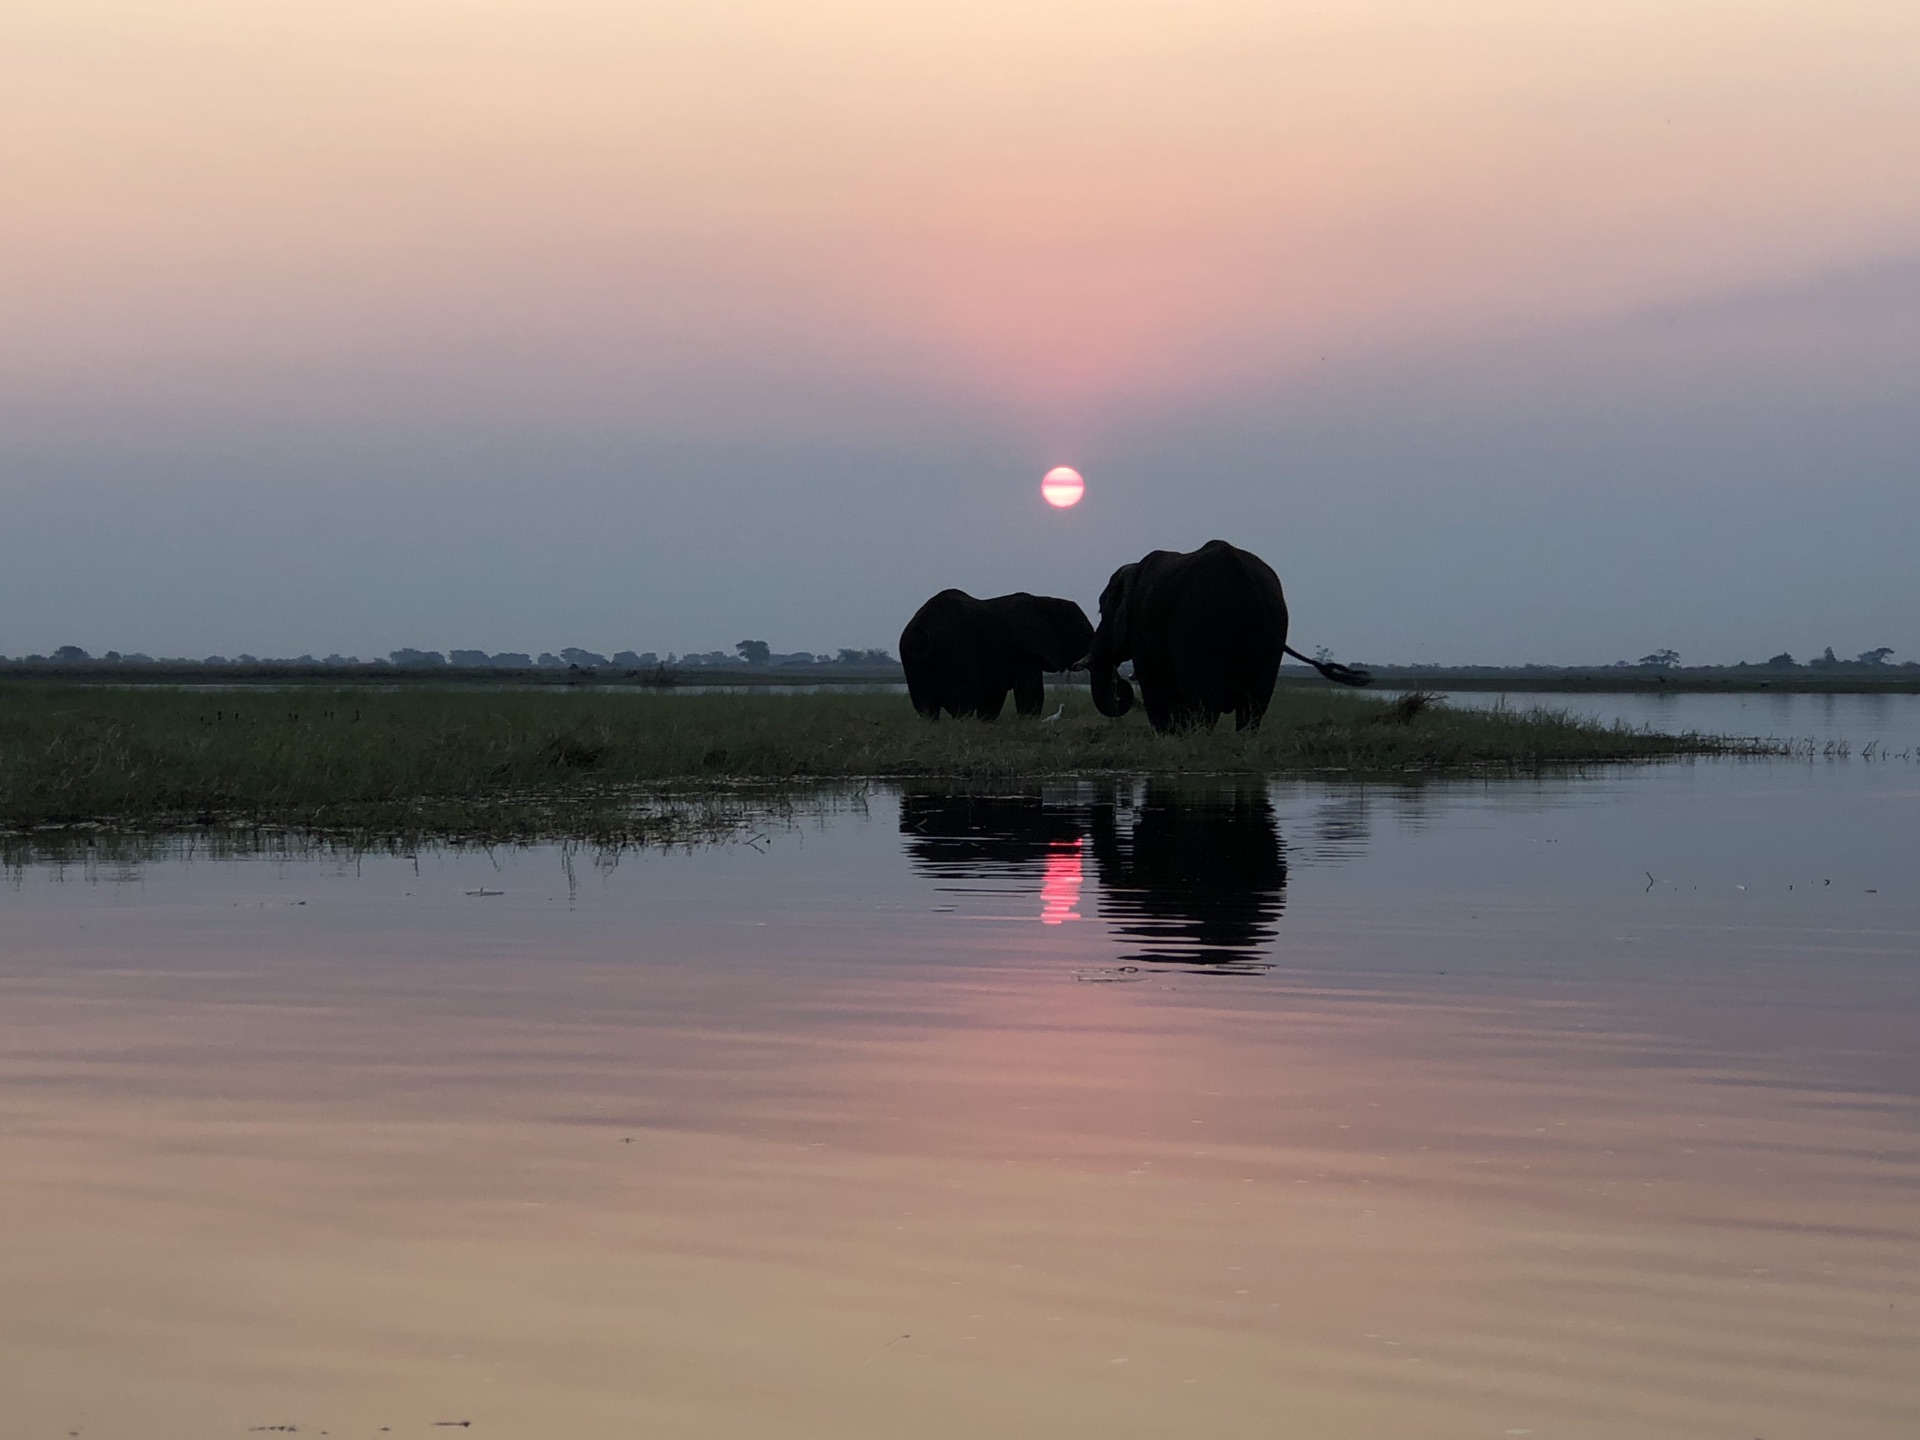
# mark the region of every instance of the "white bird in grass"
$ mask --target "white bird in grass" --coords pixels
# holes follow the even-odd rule
[[[1064,712],[1064,702],[1062,702],[1051,715],[1042,717],[1040,724],[1051,724],[1060,720]]]

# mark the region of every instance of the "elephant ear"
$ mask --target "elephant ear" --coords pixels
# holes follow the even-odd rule
[[[1071,601],[1049,598],[1027,597],[1028,603],[1011,607],[1006,616],[1016,649],[1036,658],[1044,671],[1063,671],[1086,657],[1092,641],[1092,627],[1078,605]]]

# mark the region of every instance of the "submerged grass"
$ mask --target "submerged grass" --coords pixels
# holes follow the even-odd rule
[[[0,828],[14,832],[87,825],[157,830],[259,825],[309,833],[512,840],[566,835],[611,844],[733,833],[806,782],[851,777],[977,781],[1069,774],[1364,775],[1532,771],[1547,767],[1713,754],[1772,754],[1766,743],[1608,727],[1547,711],[1491,712],[1325,691],[1282,690],[1258,734],[1218,730],[1157,737],[1137,713],[1115,723],[1097,715],[1084,691],[1064,689],[1047,697],[1066,711],[1055,724],[1006,716],[997,723],[921,721],[901,695],[686,695],[420,690],[296,689],[245,693],[27,685],[0,687]]]

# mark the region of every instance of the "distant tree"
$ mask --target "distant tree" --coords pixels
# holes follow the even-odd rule
[[[405,647],[390,652],[389,659],[392,665],[399,668],[419,668],[443,666],[447,663],[444,655],[437,651],[424,651]]]
[[[1765,663],[1771,667],[1791,668],[1797,664],[1790,652],[1782,652],[1769,658]]]
[[[1889,657],[1894,653],[1893,647],[1879,647],[1857,655],[1857,663],[1875,666],[1884,665]]]
[[[454,649],[449,652],[449,663],[454,666],[468,668],[481,668],[489,666],[491,661],[487,651],[472,649]]]
[[[1827,646],[1822,655],[1808,662],[1810,667],[1823,668],[1830,668],[1835,667],[1843,663],[1836,656],[1831,646]]]
[[[605,667],[610,663],[605,656],[577,647],[565,647],[559,654],[567,664],[583,668],[596,667]]]
[[[535,666],[533,658],[525,652],[497,652],[490,657],[489,663],[495,668],[512,669],[529,669]]]
[[[565,662],[550,652],[541,652],[538,657],[537,664],[539,668],[563,668]]]
[[[1672,668],[1677,666],[1680,657],[1677,651],[1670,649],[1661,649],[1644,656],[1637,662],[1640,666],[1656,668]]]
[[[748,666],[766,666],[772,661],[769,642],[758,640],[744,640],[735,644],[734,648]]]
[[[629,649],[616,652],[613,657],[613,664],[633,668],[643,668],[655,666],[659,663],[657,655],[652,652],[638,653]]]
[[[68,664],[83,663],[89,661],[91,657],[87,651],[80,647],[69,645],[63,645],[55,650],[52,658],[57,663]]]

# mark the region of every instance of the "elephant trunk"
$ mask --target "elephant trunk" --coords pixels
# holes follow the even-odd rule
[[[1089,673],[1093,700],[1100,713],[1110,718],[1119,718],[1130,710],[1134,702],[1134,692],[1128,681],[1118,673],[1118,660],[1112,652],[1112,647],[1102,636],[1097,638],[1088,660]]]

